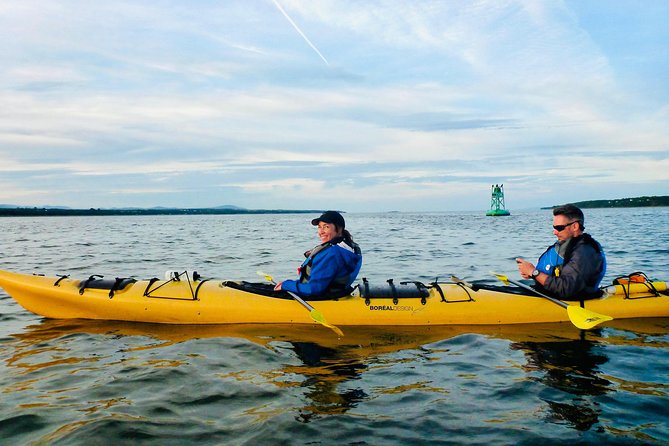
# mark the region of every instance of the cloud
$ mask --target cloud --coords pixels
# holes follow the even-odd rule
[[[324,182],[307,178],[292,178],[286,179],[259,181],[251,181],[235,183],[222,183],[221,186],[226,187],[233,187],[243,189],[247,191],[258,192],[265,192],[272,191],[275,195],[299,191],[305,191],[309,193],[318,193],[322,191],[324,186]]]
[[[12,176],[12,193],[2,201],[36,200],[84,207],[150,205],[217,205],[227,202],[247,207],[300,203],[317,208],[320,199],[367,210],[404,207],[420,209],[487,208],[489,183],[502,182],[529,206],[559,201],[571,183],[586,186],[578,194],[606,194],[584,198],[617,198],[630,185],[649,192],[667,189],[668,89],[640,67],[624,65],[614,45],[609,46],[586,7],[568,2],[370,2],[281,0],[280,4],[266,3],[204,2],[192,5],[127,2],[102,3],[40,2],[28,0],[3,6],[0,12],[0,40],[11,43],[0,54],[5,69],[0,73],[0,154],[0,174]],[[644,39],[663,41],[667,10],[643,16],[650,28]],[[606,10],[624,16],[627,5],[617,3]],[[619,29],[622,34],[639,32],[632,27]],[[654,56],[662,66],[667,55]]]

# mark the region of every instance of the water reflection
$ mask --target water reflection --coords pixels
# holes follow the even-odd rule
[[[587,431],[599,424],[603,410],[599,403],[600,396],[622,390],[644,393],[646,387],[653,384],[646,383],[642,385],[609,375],[603,370],[610,361],[609,353],[612,346],[668,348],[667,335],[669,331],[669,321],[665,318],[620,320],[609,323],[606,328],[580,332],[576,339],[530,340],[511,343],[510,348],[524,353],[527,362],[522,366],[528,374],[529,378],[546,386],[547,391],[543,392],[542,398],[548,409],[544,420],[551,423],[566,424],[579,431]]]
[[[524,367],[532,378],[553,389],[558,390],[553,399],[551,396],[543,397],[550,410],[546,421],[559,423],[566,422],[576,429],[582,431],[588,430],[599,421],[600,409],[597,403],[587,397],[601,395],[612,390],[612,383],[603,377],[599,367],[608,361],[608,357],[598,348],[598,343],[585,339],[585,332],[579,340],[555,342],[520,342],[511,344],[512,349],[524,351],[528,362]],[[560,401],[565,393],[571,395],[566,397],[567,402]]]
[[[287,414],[300,423],[312,423],[320,418],[350,413],[361,416],[363,404],[393,394],[387,389],[402,389],[422,395],[426,401],[449,401],[459,385],[480,382],[477,395],[492,397],[484,389],[503,385],[504,378],[497,379],[492,372],[504,369],[511,380],[524,379],[538,383],[537,397],[543,402],[544,422],[566,425],[577,431],[587,431],[603,423],[599,397],[624,389],[628,392],[639,385],[627,383],[625,375],[612,378],[602,370],[610,361],[609,346],[667,346],[668,321],[618,321],[609,327],[583,333],[568,324],[540,324],[524,326],[372,327],[343,327],[347,336],[339,338],[319,325],[293,326],[244,325],[236,326],[176,326],[119,322],[45,320],[3,340],[2,362],[7,371],[2,390],[17,410],[47,411],[55,409],[64,411],[62,423],[89,423],[99,420],[120,420],[143,413],[153,413],[156,425],[173,422],[176,416],[196,410],[214,414],[221,420],[202,420],[201,430],[210,429],[211,422],[260,423]],[[403,373],[383,380],[379,377],[399,362]],[[416,372],[428,370],[419,363],[427,364],[434,374],[429,377]],[[56,440],[64,424],[55,424],[52,434]],[[508,351],[523,353],[508,360]],[[480,344],[484,338],[504,341]],[[152,393],[155,388],[162,393],[158,401]],[[422,381],[421,390],[411,386]],[[453,370],[456,361],[461,369]]]
[[[296,419],[303,422],[310,422],[314,416],[328,414],[339,414],[355,407],[358,403],[369,396],[361,387],[347,390],[340,390],[340,384],[352,380],[357,380],[368,367],[359,358],[343,357],[341,349],[324,347],[312,342],[293,342],[292,346],[294,351],[304,364],[293,371],[306,377],[301,386],[308,389],[305,395],[311,403],[301,409]]]

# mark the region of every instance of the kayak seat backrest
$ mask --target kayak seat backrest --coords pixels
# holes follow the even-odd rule
[[[108,290],[110,291],[109,296],[112,297],[115,291],[119,291],[123,290],[130,285],[136,282],[136,279],[132,278],[125,278],[105,279],[101,276],[97,275],[92,275],[87,279],[82,281],[79,285],[79,294],[83,294],[86,289],[93,289]]]

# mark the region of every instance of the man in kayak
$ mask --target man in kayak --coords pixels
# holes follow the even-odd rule
[[[309,251],[305,252],[306,259],[299,268],[299,280],[287,280],[280,282],[275,286],[275,290],[283,290],[292,292],[302,297],[311,298],[327,295],[336,297],[349,293],[351,285],[356,278],[362,264],[362,256],[360,248],[352,239],[351,234],[345,228],[345,220],[339,212],[333,211],[326,211],[319,217],[311,221],[312,225],[317,226],[318,230],[318,235],[322,243]]]
[[[540,289],[555,297],[568,300],[579,300],[599,297],[601,293],[598,287],[606,271],[606,260],[604,252],[600,244],[584,231],[584,214],[578,207],[572,204],[567,204],[553,209],[553,233],[557,238],[557,242],[549,247],[539,259],[536,266],[522,258],[515,259],[521,276],[526,279],[533,279]]]

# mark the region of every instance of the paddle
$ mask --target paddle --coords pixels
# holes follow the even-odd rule
[[[570,305],[560,300],[544,294],[525,284],[510,279],[506,276],[494,272],[490,272],[498,279],[507,285],[510,283],[529,291],[554,303],[566,309],[570,320],[577,328],[585,330],[592,328],[600,323],[614,319],[606,315],[602,315],[578,306]]]
[[[464,280],[457,277],[458,276],[451,275],[451,281],[452,281],[456,284],[472,289],[474,291],[478,291],[478,287]]]
[[[286,291],[290,296],[303,306],[310,312],[310,316],[314,321],[319,323],[324,326],[331,329],[339,336],[343,337],[344,333],[337,327],[328,323],[321,312],[317,310],[297,295],[289,291]],[[257,271],[257,274],[265,278],[269,283],[276,284],[272,276],[264,273],[260,271]]]

